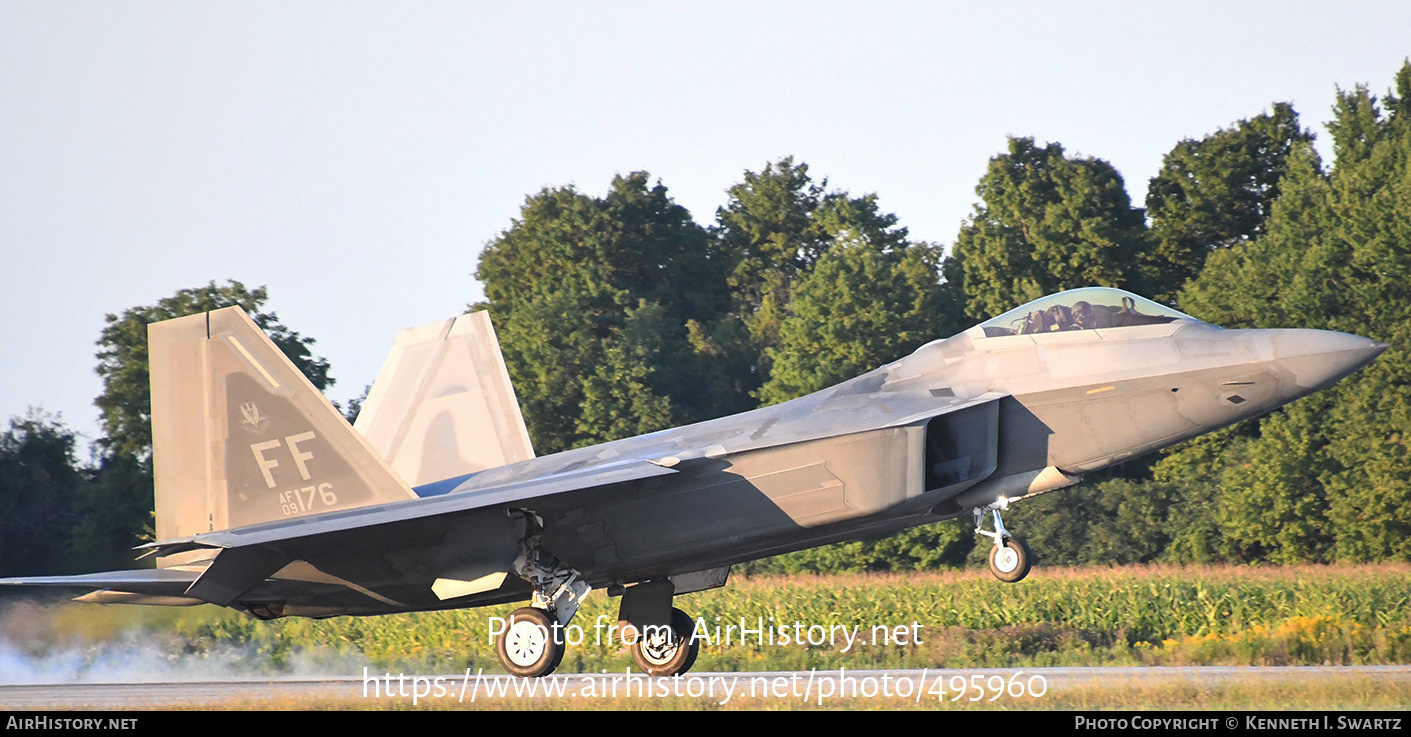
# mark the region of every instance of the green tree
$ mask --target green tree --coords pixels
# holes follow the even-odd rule
[[[732,383],[714,378],[732,357],[716,340],[722,335],[716,325],[731,304],[725,278],[730,262],[715,250],[711,237],[670,196],[662,184],[651,185],[645,171],[614,179],[605,197],[594,198],[569,187],[546,189],[528,198],[517,220],[483,250],[475,276],[485,285],[486,302],[473,307],[490,309],[535,448],[542,452],[552,452],[741,410],[745,395]]]
[[[1406,479],[1407,438],[1411,438],[1411,388],[1411,236],[1411,66],[1408,62],[1396,75],[1395,90],[1379,101],[1363,87],[1340,93],[1330,128],[1338,155],[1331,170],[1324,173],[1312,153],[1295,148],[1264,236],[1210,256],[1201,275],[1181,292],[1182,306],[1196,316],[1235,326],[1320,328],[1356,333],[1387,342],[1391,347],[1373,364],[1314,398],[1261,422],[1259,437],[1249,443],[1248,471],[1223,475],[1220,492],[1222,509],[1238,509],[1233,499],[1243,494],[1273,507],[1251,520],[1248,509],[1234,539],[1260,544],[1266,556],[1279,560],[1411,560],[1411,480]]]
[[[827,179],[816,183],[808,173],[808,166],[787,156],[757,172],[745,171],[744,181],[729,188],[727,204],[718,209],[715,236],[732,267],[727,280],[735,300],[734,312],[746,328],[755,365],[752,371],[758,386],[768,380],[771,368],[771,349],[781,345],[781,325],[786,318],[796,281],[809,272],[837,240],[864,243],[879,251],[904,250],[907,246],[907,229],[898,227],[896,215],[880,212],[875,195],[852,196],[843,191],[827,191]]]
[[[1239,560],[1221,525],[1218,515],[1223,477],[1231,469],[1246,465],[1251,428],[1257,428],[1256,420],[1199,437],[1169,450],[1152,467],[1152,480],[1175,491],[1168,514],[1169,543],[1161,556],[1161,561],[1184,564]]]
[[[576,429],[584,437],[618,438],[635,436],[678,424],[671,397],[658,395],[654,386],[656,375],[666,358],[663,354],[671,350],[664,337],[672,334],[672,326],[661,305],[642,300],[636,309],[628,309],[620,332],[604,346],[602,361],[583,382],[584,401]]]
[[[1180,287],[1199,274],[1208,253],[1260,237],[1277,198],[1289,155],[1296,145],[1312,143],[1312,133],[1300,127],[1297,114],[1289,103],[1275,103],[1272,112],[1245,119],[1198,140],[1182,140],[1164,157],[1162,169],[1149,182],[1146,204],[1151,223],[1152,247],[1145,255],[1150,297],[1172,304]]]
[[[74,523],[85,477],[74,456],[75,435],[56,418],[32,409],[25,418],[13,418],[0,438],[0,575],[42,575],[74,572],[67,532]]]
[[[84,469],[85,479],[75,503],[76,518],[72,527],[66,531],[73,557],[85,572],[149,566],[152,561],[139,562],[133,549],[140,544],[154,540],[153,479],[149,465],[127,454],[107,454],[98,459],[97,466]]]
[[[263,286],[250,291],[238,281],[228,281],[224,286],[212,282],[205,286],[183,290],[150,306],[133,307],[118,315],[108,314],[99,342],[97,374],[103,379],[103,391],[96,400],[105,434],[100,443],[109,452],[147,459],[151,451],[151,426],[150,377],[148,363],[147,325],[155,322],[232,306],[242,307],[319,390],[334,384],[326,359],[312,357],[310,347],[315,341],[290,330],[279,322],[275,314],[261,312],[268,293]]]
[[[1032,138],[1010,138],[1007,153],[993,157],[975,192],[982,198],[969,222],[962,226],[952,253],[963,275],[967,315],[978,320],[991,317],[1030,300],[1062,290],[1087,286],[1140,287],[1137,259],[1145,247],[1147,235],[1143,210],[1132,207],[1122,177],[1108,162],[1093,158],[1069,158],[1057,142],[1039,148]]]
[[[1327,439],[1319,426],[1318,417],[1329,410],[1330,394],[1322,393],[1303,399],[1259,423],[1260,437],[1248,445],[1244,464],[1229,464],[1221,478],[1222,486],[1231,492],[1219,495],[1216,516],[1234,557],[1242,561],[1265,560],[1280,563],[1324,562],[1328,559],[1333,536],[1328,517],[1328,502],[1321,477],[1330,470],[1325,449]]]
[[[940,249],[922,244],[880,250],[865,241],[845,237],[826,251],[812,270],[798,280],[787,314],[780,327],[780,345],[768,350],[773,366],[770,380],[759,390],[762,402],[772,404],[817,391],[860,374],[902,356],[929,341],[951,335],[959,329],[960,315],[946,314],[945,286],[939,284]]]
[[[1366,160],[1371,154],[1376,143],[1384,139],[1387,133],[1388,123],[1375,97],[1365,85],[1357,85],[1350,93],[1339,89],[1334,107],[1334,119],[1328,123],[1327,128],[1333,140],[1335,161],[1347,165]]]
[[[1324,238],[1329,190],[1321,160],[1311,145],[1301,144],[1290,154],[1285,178],[1281,182],[1281,195],[1274,205],[1266,237],[1209,253],[1198,278],[1187,283],[1180,293],[1179,302],[1183,310],[1197,317],[1228,328],[1273,327],[1309,327],[1318,320],[1316,313],[1310,315],[1289,311],[1283,296],[1295,279],[1303,278],[1305,249]]]
[[[1334,228],[1314,257],[1314,272],[1307,281],[1310,291],[1320,286],[1333,293],[1300,301],[1329,311],[1328,328],[1363,334],[1387,343],[1392,347],[1350,383],[1339,384],[1336,405],[1327,418],[1328,454],[1339,470],[1328,475],[1326,483],[1330,522],[1337,533],[1334,554],[1340,560],[1411,560],[1411,481],[1404,472],[1411,460],[1407,445],[1411,440],[1411,65],[1408,61],[1395,76],[1395,90],[1384,97],[1386,115],[1379,119],[1380,136],[1365,135],[1366,150],[1348,152],[1356,164],[1346,166],[1340,157],[1331,177]],[[1316,273],[1332,273],[1335,278],[1318,286]],[[1344,106],[1361,110],[1371,106],[1361,102]],[[1352,97],[1370,99],[1365,90],[1357,90]]]

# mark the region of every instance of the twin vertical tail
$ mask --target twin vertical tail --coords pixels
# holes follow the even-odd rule
[[[482,311],[401,331],[361,409],[355,427],[407,482],[416,487],[535,457],[532,447],[488,313]]]
[[[171,540],[214,531],[417,498],[412,488],[533,456],[489,318],[479,313],[403,331],[369,395],[356,431],[241,309],[233,307],[149,325],[157,539]],[[161,557],[158,564],[166,568],[210,557],[212,551],[193,551]]]

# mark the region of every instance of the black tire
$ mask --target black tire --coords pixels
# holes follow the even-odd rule
[[[554,636],[553,620],[545,610],[525,606],[513,612],[510,616],[506,631],[496,639],[496,651],[503,668],[512,675],[522,677],[541,677],[552,673],[562,660],[565,648],[563,642],[557,642]]]
[[[556,649],[557,653],[553,660],[552,665],[548,673],[556,672],[565,657],[567,648],[567,643],[565,642],[559,644]]]
[[[679,625],[687,633],[685,637],[689,644],[688,657],[680,672],[684,673],[689,672],[694,665],[699,654],[700,646],[699,640],[694,637],[696,621],[681,610],[673,608],[673,623]]]
[[[660,636],[649,638],[644,632],[630,648],[633,661],[642,672],[649,675],[667,677],[687,672],[694,663],[699,653],[699,641],[694,637],[695,621],[682,610],[673,607],[671,621],[671,636],[669,642],[663,642]]]
[[[989,566],[993,575],[1001,581],[1013,583],[1023,580],[1031,570],[1031,555],[1026,543],[1017,538],[1010,537],[1006,539],[1003,549],[999,546],[992,546],[989,555]]]

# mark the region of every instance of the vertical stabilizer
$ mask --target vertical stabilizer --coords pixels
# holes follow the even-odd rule
[[[239,307],[234,307],[149,325],[157,537],[161,540],[278,520],[415,498],[415,494]],[[174,555],[161,565],[179,563]]]
[[[363,405],[355,425],[372,446],[413,487],[535,457],[488,313],[482,311],[405,330],[398,336]]]

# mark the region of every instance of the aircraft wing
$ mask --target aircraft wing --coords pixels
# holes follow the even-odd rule
[[[532,499],[676,473],[673,469],[646,461],[631,460],[466,492],[360,508],[285,521],[273,522],[191,536],[187,538],[149,543],[140,547],[164,555],[204,548],[231,548],[273,544],[285,544],[314,537],[354,531],[364,531],[379,526],[494,508],[503,508]]]
[[[505,518],[503,511],[526,501],[678,473],[672,469],[645,461],[629,460],[485,489],[334,512],[243,527],[146,544],[139,548],[163,556],[205,548],[220,551],[207,569],[170,568],[107,572],[81,575],[0,579],[0,585],[55,588],[87,588],[105,596],[90,595],[79,600],[117,601],[116,592],[134,595],[122,600],[134,603],[160,603],[138,598],[171,598],[166,603],[214,603],[227,605],[295,561],[304,561],[319,571],[334,570],[344,574],[301,579],[354,587],[376,597],[356,580],[368,577],[364,572],[339,571],[338,561],[352,547],[382,551],[417,548],[418,537],[439,545],[447,530],[468,524],[476,532],[502,538],[485,541],[499,549],[489,562],[505,567],[519,551],[515,542],[496,518]]]
[[[12,578],[0,579],[0,585],[64,588],[115,589],[136,593],[173,596],[182,595],[198,576],[199,571],[172,569],[140,569],[127,571],[115,571],[82,575]]]
[[[672,469],[644,461],[631,460],[472,491],[335,512],[208,533],[144,546],[162,556],[209,547],[219,550],[213,562],[185,592],[186,596],[228,606],[296,562],[315,574],[302,580],[339,584],[396,607],[417,597],[417,592],[445,597],[438,581],[451,580],[464,595],[500,588],[520,551],[524,523],[507,512],[532,501],[674,474]],[[497,576],[478,589],[469,582]],[[402,590],[389,597],[375,592]]]

